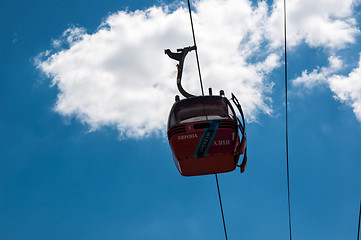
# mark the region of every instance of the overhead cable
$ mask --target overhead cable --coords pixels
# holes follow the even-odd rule
[[[188,0],[188,7],[190,19],[192,31],[193,40],[195,48],[196,60],[197,62],[198,72],[200,83],[201,90],[202,94],[203,97],[204,95],[203,84],[201,74],[200,64],[198,55],[198,51],[196,42],[195,33],[194,29],[192,16],[191,9],[190,0]]]
[[[291,210],[290,189],[290,184],[289,163],[289,154],[288,125],[288,86],[287,81],[288,83],[287,77],[288,79],[287,72],[287,34],[286,13],[286,0],[284,0],[284,10],[283,8],[284,14],[284,55],[285,55],[284,59],[285,67],[285,129],[286,147],[286,151],[287,171],[287,181],[288,201],[288,210],[289,230],[289,236],[290,240],[292,240],[292,231],[291,214]]]

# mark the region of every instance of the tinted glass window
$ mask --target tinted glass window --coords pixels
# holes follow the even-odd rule
[[[229,103],[227,99],[219,96],[206,96],[202,97],[198,97],[186,99],[176,103],[173,107],[172,111],[169,117],[169,126],[176,124],[201,121],[208,120],[225,119],[232,118],[234,114],[228,105]]]

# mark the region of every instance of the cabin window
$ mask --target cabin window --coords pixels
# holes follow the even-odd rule
[[[175,104],[169,117],[169,127],[178,124],[193,122],[203,121],[210,120],[235,119],[234,112],[231,108],[227,99],[222,97],[208,96],[203,97],[199,97],[186,99],[179,102]]]

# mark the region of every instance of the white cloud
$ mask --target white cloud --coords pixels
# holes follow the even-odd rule
[[[310,73],[306,70],[303,71],[301,77],[298,77],[292,81],[294,85],[298,86],[302,85],[307,88],[312,88],[318,85],[323,84],[328,82],[328,77],[329,77],[334,73],[343,68],[343,64],[342,60],[338,57],[332,56],[330,56],[328,60],[329,60],[329,66],[327,67],[318,67],[315,69]]]
[[[329,66],[315,69],[310,73],[306,71],[302,71],[302,76],[297,78],[292,81],[294,85],[299,87],[303,86],[309,89],[313,88],[321,84],[328,86],[334,94],[334,98],[352,107],[357,119],[361,122],[361,57],[361,52],[360,55],[360,59],[357,67],[350,72],[347,76],[340,75],[335,72],[343,68],[343,64],[339,57],[329,57]]]
[[[360,82],[361,76],[361,53],[360,58],[357,68],[353,69],[349,75],[347,76],[336,75],[336,74],[329,78],[328,82],[331,90],[335,93],[335,98],[351,106],[358,120],[361,122],[361,80]]]
[[[177,93],[175,80],[176,74],[175,62],[164,55],[164,48],[176,49],[182,47],[192,45],[192,40],[188,13],[187,9],[178,6],[172,12],[165,7],[153,7],[143,11],[127,12],[123,11],[110,15],[95,33],[89,34],[82,28],[71,28],[65,31],[62,39],[53,40],[55,49],[67,43],[68,47],[53,53],[46,50],[36,62],[38,68],[48,76],[59,90],[55,111],[65,116],[75,117],[87,124],[94,130],[102,126],[112,126],[117,128],[123,137],[142,137],[164,132],[168,112]],[[260,113],[272,114],[270,94],[274,83],[266,79],[269,73],[281,66],[283,30],[282,26],[281,1],[276,1],[271,9],[264,1],[255,6],[248,0],[199,0],[195,6],[194,21],[202,72],[205,88],[213,87],[215,92],[223,88],[229,96],[231,91],[238,96],[249,120],[255,120]],[[351,1],[317,1],[322,8],[323,14],[314,7],[309,8],[314,1],[306,0],[302,1],[288,0],[290,37],[291,45],[295,46],[304,40],[311,46],[320,46],[337,49],[352,43],[357,32],[354,21],[351,16]],[[194,58],[194,53],[190,53],[186,61],[183,78],[185,88],[196,95],[200,93]],[[320,19],[313,20],[320,14]]]
[[[355,43],[355,36],[359,34],[359,30],[356,26],[356,21],[353,15],[353,7],[359,0],[345,0],[341,1],[337,0],[287,0],[286,6],[287,10],[287,30],[288,46],[293,47],[299,44],[303,41],[312,47],[324,47],[332,50],[336,50],[344,48],[349,44]],[[283,1],[275,1],[270,19],[267,27],[268,37],[273,47],[278,47],[283,45],[283,33],[279,34],[283,26]]]

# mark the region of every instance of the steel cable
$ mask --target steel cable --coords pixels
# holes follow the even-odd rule
[[[194,45],[196,47],[195,51],[197,64],[198,69],[198,73],[199,77],[201,90],[202,94],[203,97],[204,95],[203,85],[202,81],[200,65],[198,54],[198,51],[196,41],[194,28],[193,23],[191,9],[190,1],[188,0],[188,7],[190,19],[192,31],[192,33]]]
[[[220,191],[219,186],[217,174],[215,174],[216,181],[218,193],[219,200],[221,212],[223,224],[225,236],[225,239],[228,240],[227,235],[226,226],[224,216],[222,204]]]
[[[289,163],[289,146],[288,141],[289,143],[288,136],[288,90],[287,77],[288,79],[287,72],[287,33],[286,28],[287,30],[286,19],[286,0],[284,0],[284,50],[285,58],[284,56],[285,66],[285,105],[286,103],[285,110],[285,126],[286,150],[287,170],[287,180],[288,200],[288,206],[289,234],[290,240],[292,240],[292,233],[291,214],[291,210],[290,189],[290,184]]]
[[[357,240],[359,240],[360,236],[360,228],[361,214],[361,200],[360,202],[360,209],[359,214],[358,229]]]

